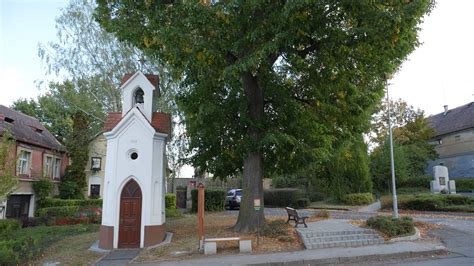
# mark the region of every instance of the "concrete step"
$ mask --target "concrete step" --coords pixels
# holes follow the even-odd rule
[[[319,237],[341,235],[345,235],[366,234],[377,234],[376,232],[370,229],[361,229],[357,230],[351,230],[331,231],[323,231],[299,230],[300,234],[305,237]]]
[[[350,247],[361,246],[370,245],[383,244],[385,240],[381,239],[360,239],[358,240],[351,240],[335,241],[331,241],[318,243],[314,243],[307,245],[305,243],[306,249],[319,249],[323,248],[344,247]]]
[[[321,243],[339,241],[363,240],[380,239],[382,239],[379,235],[375,234],[352,234],[350,235],[335,235],[331,236],[315,237],[311,237],[307,238],[308,242],[313,243]]]
[[[298,230],[298,234],[303,241],[306,249],[318,249],[322,248],[343,247],[349,247],[369,245],[383,244],[384,240],[375,230],[367,229],[339,230],[341,231],[317,231],[309,230],[303,229],[305,230]]]

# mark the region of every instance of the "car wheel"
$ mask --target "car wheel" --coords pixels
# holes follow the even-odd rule
[[[232,204],[233,203],[229,201],[228,206],[229,206],[229,210],[233,210],[234,209]]]

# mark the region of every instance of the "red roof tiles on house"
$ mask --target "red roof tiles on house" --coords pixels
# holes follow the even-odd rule
[[[168,134],[172,133],[171,132],[171,115],[166,113],[156,112],[155,111],[152,115],[152,120],[151,124],[154,129],[158,132]],[[119,113],[115,112],[113,113],[109,113],[109,114],[104,125],[104,132],[106,132],[110,131],[121,121],[122,117],[122,113]]]

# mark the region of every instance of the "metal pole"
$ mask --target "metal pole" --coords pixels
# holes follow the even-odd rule
[[[389,134],[390,150],[391,170],[392,179],[392,183],[393,203],[393,218],[397,218],[399,217],[398,210],[397,198],[396,189],[395,172],[394,161],[393,149],[392,130],[391,121],[390,106],[390,102],[388,85],[387,84],[387,88],[388,116]]]

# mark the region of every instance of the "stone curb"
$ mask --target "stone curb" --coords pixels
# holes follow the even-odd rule
[[[412,235],[401,237],[393,238],[388,241],[389,242],[393,242],[408,241],[412,241],[417,240],[421,238],[421,235],[419,230],[416,226],[415,229],[415,233]]]
[[[405,258],[413,258],[425,256],[434,256],[445,255],[449,251],[444,247],[438,249],[427,251],[409,252],[405,252],[386,254],[378,254],[357,256],[349,257],[345,257],[325,258],[321,259],[299,260],[295,261],[275,262],[248,264],[246,265],[258,265],[262,266],[269,265],[300,265],[304,266],[309,265],[324,265],[329,264],[352,263],[350,264],[359,263],[363,263],[372,260],[387,260]]]

